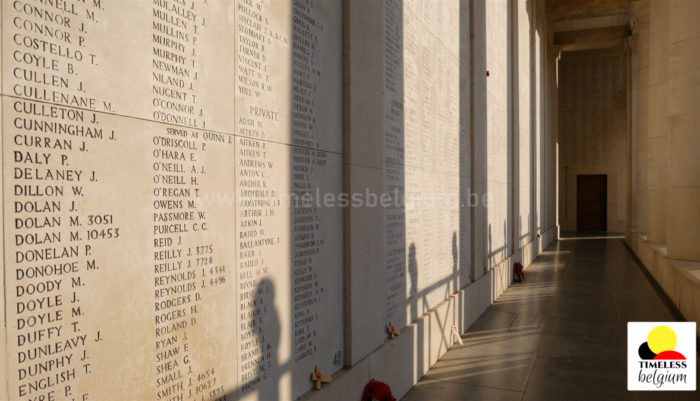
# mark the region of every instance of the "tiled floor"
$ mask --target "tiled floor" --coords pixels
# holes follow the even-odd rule
[[[620,237],[591,237],[573,236],[563,239],[549,247],[526,272],[526,282],[512,286],[480,317],[463,337],[464,346],[457,345],[444,356],[405,397],[405,401],[430,400],[521,400],[525,401],[562,400],[608,401],[625,400],[699,400],[698,392],[627,392],[626,387],[626,321],[658,321],[681,320],[667,306],[625,247]]]

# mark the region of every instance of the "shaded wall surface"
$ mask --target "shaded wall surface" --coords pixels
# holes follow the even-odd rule
[[[355,400],[370,377],[387,382],[398,398],[409,389],[511,282],[512,262],[528,264],[556,235],[553,177],[555,135],[547,118],[556,87],[543,1],[373,0],[234,0],[70,1],[2,1],[2,105],[4,325],[0,333],[2,399],[265,400],[307,398]],[[311,373],[317,367],[335,380],[314,393]],[[402,334],[393,341],[387,337],[390,322]]]

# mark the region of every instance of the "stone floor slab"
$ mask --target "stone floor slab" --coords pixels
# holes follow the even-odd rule
[[[523,401],[572,400],[625,400],[642,401],[699,399],[697,393],[679,392],[628,392],[626,381],[626,321],[673,321],[676,312],[671,310],[619,238],[608,238],[598,235],[593,238],[566,238],[550,246],[545,254],[527,268],[525,282],[511,285],[463,336],[464,345],[454,345],[406,396],[403,400],[519,400]]]

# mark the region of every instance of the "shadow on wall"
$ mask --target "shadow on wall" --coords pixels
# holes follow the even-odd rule
[[[514,31],[513,21],[517,20],[517,4],[509,0],[506,3],[507,26],[506,35],[507,46],[506,47],[506,65],[508,70],[506,84],[507,102],[506,113],[507,117],[506,140],[507,144],[506,149],[507,168],[506,177],[506,217],[503,222],[503,248],[501,256],[501,261],[513,254],[515,247],[512,240],[514,233],[514,205],[517,204],[513,198],[516,193],[513,189],[515,184],[514,155],[514,136],[517,131],[514,126],[514,121],[518,121],[514,118],[515,102],[517,95],[517,87],[514,83],[514,75],[518,70],[513,67],[517,65],[517,59],[513,59],[513,50],[517,43],[512,39],[517,36],[517,30]]]
[[[470,192],[476,193],[473,181],[473,144],[472,95],[476,83],[485,89],[485,76],[476,78],[472,71],[470,51],[476,44],[485,53],[485,26],[483,22],[484,6],[480,7],[482,17],[474,16],[474,20],[480,21],[478,32],[473,42],[470,38],[474,24],[470,21],[472,2],[459,1],[459,125],[457,133],[459,144],[459,232],[453,232],[451,240],[452,270],[446,277],[442,277],[423,288],[420,287],[421,267],[419,263],[421,251],[413,241],[402,251],[398,243],[387,242],[387,277],[401,276],[392,266],[400,266],[401,260],[405,265],[402,270],[409,276],[394,285],[404,290],[399,294],[406,297],[409,321],[418,320],[434,306],[429,304],[428,295],[435,290],[444,289],[444,299],[470,282],[474,274],[469,271],[473,263],[471,256],[474,219],[469,197]],[[396,171],[390,171],[390,176],[385,175],[385,190],[393,192],[397,189],[402,196],[406,191],[405,166],[406,119],[411,115],[420,115],[423,110],[412,110],[411,99],[405,99],[404,88],[404,69],[414,68],[411,57],[404,59],[406,44],[403,29],[403,8],[410,6],[401,0],[385,1],[385,12],[390,4],[395,13],[391,18],[396,18],[397,34],[396,40],[401,44],[399,54],[391,54],[391,46],[386,49],[385,60],[396,60],[396,64],[385,65],[385,85],[393,83],[395,87],[385,88],[385,95],[395,96],[393,100],[400,100],[401,110],[390,109],[385,117],[389,123],[389,129],[385,129],[385,148],[391,156],[395,150],[391,148],[391,143],[401,143],[400,160],[392,160],[385,157],[385,169],[389,161],[397,161]],[[421,377],[434,356],[429,353],[434,351],[425,345],[433,343],[433,336],[439,336],[442,349],[447,349],[450,345],[448,322],[437,316],[439,333],[431,331],[431,325],[417,325],[416,340],[411,358],[415,364],[412,370],[414,377]],[[406,210],[389,210],[385,219],[388,238],[400,237],[400,243],[406,244]],[[462,304],[459,311],[450,311],[457,315],[460,327],[464,327]],[[486,171],[486,152],[481,151],[482,170]],[[397,187],[386,187],[386,182],[396,182]],[[399,320],[397,326],[401,327],[410,322]],[[401,232],[395,232],[392,227],[402,227]],[[392,32],[384,38],[390,43]],[[485,150],[485,135],[480,140]],[[397,315],[389,310],[389,317],[393,318]],[[393,137],[393,127],[400,137]],[[391,256],[401,255],[400,262]],[[486,103],[482,102],[484,116]],[[408,291],[400,285],[409,285]],[[393,118],[400,114],[399,122]],[[479,230],[476,235],[480,236],[483,231]],[[482,195],[486,191],[482,185]],[[405,316],[405,311],[398,310]],[[469,79],[477,79],[477,83]],[[390,225],[392,221],[398,223]]]
[[[410,289],[408,295],[410,306],[410,316],[419,316],[423,313],[419,311],[418,277],[418,269],[416,251],[416,247],[414,243],[411,243],[409,247],[408,258],[408,265],[407,265],[410,281]],[[425,367],[425,362],[423,359],[424,353],[417,349],[413,351],[416,353],[414,360],[416,364],[415,372],[422,372]],[[422,329],[417,331],[417,344],[422,344],[425,340],[425,334]]]
[[[257,393],[256,399],[265,400],[277,400],[280,396],[279,386],[282,372],[291,368],[289,361],[284,366],[280,365],[278,359],[278,350],[280,342],[280,322],[275,303],[275,290],[274,283],[268,279],[264,279],[258,283],[255,292],[255,296],[252,302],[254,306],[249,309],[255,314],[262,314],[257,318],[253,318],[247,322],[240,322],[249,326],[256,337],[256,341],[250,344],[257,344],[259,348],[247,349],[241,349],[238,356],[242,366],[247,366],[252,375],[243,379],[239,386],[241,396],[246,396],[252,393]],[[225,400],[236,400],[239,392],[235,391],[221,398]],[[264,320],[261,316],[264,312]]]
[[[230,5],[234,18],[241,12],[269,17],[272,32],[258,38],[237,29],[236,50],[262,53],[262,47],[284,49],[263,63],[264,70],[236,82],[237,87],[255,86],[253,101],[258,100],[260,107],[280,115],[279,121],[256,121],[256,133],[249,134],[260,144],[254,151],[265,161],[259,168],[258,188],[249,197],[256,201],[253,212],[259,212],[253,231],[261,243],[271,244],[255,249],[256,257],[245,272],[253,276],[247,280],[257,282],[252,297],[239,299],[239,307],[230,307],[240,315],[233,317],[239,335],[237,353],[228,357],[234,359],[237,366],[237,387],[227,388],[223,400],[266,400],[295,399],[312,388],[311,373],[316,363],[328,374],[331,367],[342,368],[342,340],[337,340],[339,349],[335,349],[335,338],[342,335],[342,304],[336,300],[342,296],[342,257],[334,243],[342,237],[342,226],[337,223],[343,213],[339,207],[322,208],[314,201],[312,206],[296,203],[308,194],[340,193],[342,180],[342,165],[337,150],[331,147],[338,139],[329,136],[342,133],[342,111],[332,103],[323,105],[319,100],[332,89],[338,97],[341,93],[340,36],[329,35],[330,30],[339,29],[336,22],[325,17],[340,18],[341,14],[333,12],[342,2],[291,0],[278,6],[255,0]],[[287,4],[291,29],[287,32],[276,31],[275,16],[285,15]],[[325,289],[324,284],[336,278],[340,285]],[[195,395],[206,399],[212,395],[205,388]],[[251,24],[244,17],[231,22],[242,25]],[[284,194],[290,195],[291,206],[285,209]],[[287,93],[288,99],[274,99]],[[289,77],[279,77],[282,72],[289,73]],[[331,63],[337,55],[337,66]],[[238,286],[240,277],[233,276]],[[265,74],[271,75],[265,83]]]
[[[465,103],[470,103],[469,120],[469,132],[462,136],[468,144],[469,162],[460,166],[462,180],[461,187],[466,187],[480,199],[487,193],[488,187],[486,179],[488,158],[487,147],[487,121],[488,107],[486,99],[487,81],[487,69],[486,2],[478,0],[470,0],[469,5],[469,12],[466,17],[462,12],[463,20],[460,25],[468,24],[470,30],[469,41],[470,47],[461,52],[460,63],[460,71],[464,71],[470,78],[469,92],[461,96],[460,108],[465,107]],[[470,229],[471,281],[473,281],[482,276],[488,266],[488,258],[489,249],[488,238],[483,234],[487,232],[487,223],[488,207],[480,202],[475,206],[469,207]],[[469,202],[463,202],[460,208],[466,212],[465,208],[469,206]],[[469,64],[469,70],[465,71],[464,64]],[[463,7],[466,2],[459,2]]]
[[[508,227],[506,219],[503,222],[503,245],[493,250],[492,226],[489,222],[488,227],[488,244],[489,266],[494,267],[501,262],[510,255],[510,244]]]
[[[450,291],[450,286],[446,287],[447,295],[446,293],[445,298],[447,298],[451,292],[457,291],[460,287],[459,276],[459,249],[457,243],[457,233],[453,231],[452,236],[452,273],[452,287]]]
[[[405,120],[407,115],[413,116],[418,115],[412,103],[406,101],[404,90],[404,78],[406,69],[414,67],[406,64],[404,32],[404,0],[387,0],[383,2],[384,50],[383,92],[385,108],[383,114],[383,190],[392,197],[391,206],[383,209],[385,240],[385,272],[386,282],[384,290],[387,299],[385,322],[392,322],[399,330],[409,323],[407,319],[406,307],[410,304],[410,316],[418,312],[418,305],[409,301],[411,294],[418,293],[418,270],[415,245],[411,244],[408,251],[406,245],[406,210],[405,206],[406,182],[405,161],[406,125]],[[406,273],[411,286],[407,292],[407,282]]]
[[[459,153],[459,169],[458,173],[459,185],[459,233],[453,233],[452,241],[453,245],[453,275],[455,279],[453,283],[453,291],[457,291],[472,281],[474,277],[474,262],[472,254],[474,249],[473,238],[474,219],[470,196],[475,190],[473,183],[473,163],[474,159],[471,153],[473,149],[472,135],[473,129],[473,86],[472,75],[473,67],[470,52],[473,47],[472,38],[473,24],[470,20],[472,1],[459,1],[459,63],[458,67],[459,87],[459,129],[458,133]],[[461,303],[457,312],[457,322],[459,327],[465,327],[463,307]]]
[[[454,291],[458,291],[459,275],[458,267],[459,253],[457,245],[457,232],[452,232],[452,245],[453,267],[451,275],[443,278],[437,282],[418,292],[418,271],[417,252],[415,243],[411,243],[409,247],[407,268],[410,281],[410,286],[408,296],[410,316],[417,316],[412,320],[414,321],[430,311],[432,307],[429,304],[427,297],[432,291],[443,286],[445,289],[444,299],[448,299]],[[451,328],[447,328],[447,322],[442,322],[439,315],[437,316],[441,339],[442,346],[446,349],[451,346],[449,339],[443,334]],[[416,363],[415,372],[422,372],[429,367],[424,360],[424,354],[420,349],[416,349]],[[418,348],[426,340],[431,343],[432,332],[424,333],[421,326],[417,334],[417,340]],[[430,360],[430,354],[427,359]]]
[[[400,206],[385,209],[383,223],[386,234],[384,259],[389,320],[394,318],[397,328],[408,324],[405,307],[411,320],[418,319],[436,305],[428,305],[428,294],[436,290],[445,290],[444,299],[482,275],[482,270],[477,276],[475,269],[485,269],[490,262],[483,257],[493,258],[496,253],[506,253],[509,245],[507,221],[503,221],[504,245],[494,251],[490,225],[488,225],[488,244],[484,240],[484,232],[487,227],[487,209],[482,204],[471,208],[469,194],[476,194],[480,200],[486,192],[487,152],[486,117],[487,113],[486,90],[486,46],[485,5],[479,0],[459,1],[459,35],[460,39],[459,66],[459,189],[460,196],[459,232],[452,232],[451,240],[452,270],[450,274],[435,281],[425,288],[419,286],[419,250],[414,242],[406,248],[406,210]],[[382,92],[385,97],[383,136],[384,140],[384,192],[403,198],[406,190],[405,163],[405,121],[408,111],[404,97],[404,63],[403,0],[385,0],[384,5],[384,24],[391,28],[383,32],[385,61]],[[240,387],[231,391],[224,399],[229,400],[238,399],[241,394],[265,400],[275,400],[288,394],[287,386],[291,387],[291,396],[295,397],[311,387],[311,382],[297,378],[295,371],[299,368],[293,357],[281,362],[278,355],[281,339],[287,342],[294,355],[293,333],[281,333],[280,317],[275,306],[275,287],[270,279],[263,279],[256,288],[256,298],[269,309],[258,321],[264,328],[255,329],[258,347],[242,364],[249,363],[255,376],[240,381]],[[432,330],[433,325],[421,325],[409,359],[416,364],[410,368],[414,376],[421,377],[434,356],[430,345],[434,336],[440,336],[441,350],[451,346],[448,323],[437,316],[437,330]],[[450,311],[456,315],[461,328],[465,328],[464,310]],[[510,173],[508,179],[508,200],[512,199]],[[290,153],[290,171],[294,170],[294,156]],[[290,299],[276,301],[294,303],[293,290]],[[289,49],[303,45],[294,43],[294,35]],[[311,183],[309,191],[315,190],[317,183]],[[293,256],[293,240],[288,253]],[[307,3],[301,0],[294,0],[292,4]],[[301,73],[293,68],[291,74]],[[302,371],[307,378],[310,372]],[[290,229],[290,239],[295,235]]]
[[[343,212],[340,206],[326,207],[317,202],[311,205],[302,201],[306,198],[314,199],[317,194],[336,194],[342,192],[342,135],[343,131],[342,88],[342,1],[310,0],[291,0],[289,43],[290,60],[288,85],[287,114],[289,123],[288,130],[290,141],[287,170],[282,173],[289,177],[289,190],[299,202],[291,205],[289,212],[287,261],[289,282],[285,283],[283,278],[276,278],[279,286],[285,285],[288,297],[279,303],[289,315],[283,318],[285,332],[281,334],[283,343],[277,351],[284,359],[279,374],[269,383],[269,387],[284,386],[278,395],[282,398],[296,398],[312,389],[311,373],[317,365],[323,374],[333,374],[343,367],[343,258],[342,254]],[[262,1],[272,11],[280,7],[272,2]],[[268,385],[264,384],[260,390],[263,396]],[[280,72],[287,72],[287,68],[280,68]]]

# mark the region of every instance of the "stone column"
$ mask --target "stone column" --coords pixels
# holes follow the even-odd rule
[[[638,55],[637,60],[637,83],[638,91],[636,117],[636,155],[635,174],[637,178],[636,183],[636,206],[635,210],[636,218],[636,229],[641,232],[647,232],[648,189],[647,160],[648,140],[647,136],[648,118],[649,60],[649,22],[648,1],[641,1],[636,5],[635,14],[636,18],[637,46]]]
[[[669,0],[651,0],[649,4],[649,69],[647,145],[647,166],[640,166],[648,169],[647,241],[654,243],[667,243],[667,218],[668,140],[668,62]],[[645,159],[638,160],[643,164]]]
[[[627,67],[628,81],[628,99],[630,132],[628,160],[629,177],[628,196],[628,219],[626,227],[626,234],[629,234],[630,229],[635,230],[638,226],[638,218],[637,189],[638,185],[637,168],[637,128],[638,76],[638,36],[636,32],[627,39],[628,53],[628,63]]]
[[[636,113],[637,81],[637,61],[638,55],[636,35],[632,35],[626,39],[626,59],[625,70],[627,77],[628,134],[627,142],[629,147],[627,155],[627,165],[628,179],[626,197],[626,201],[627,209],[625,231],[626,237],[629,240],[628,236],[630,229],[636,227],[636,202],[634,198],[637,184],[636,183],[637,178],[635,173],[636,157]]]
[[[668,107],[670,131],[669,139],[668,202],[668,257],[678,259],[700,261],[700,188],[700,23],[700,0],[674,0],[669,2],[669,72],[668,90],[669,100]]]

